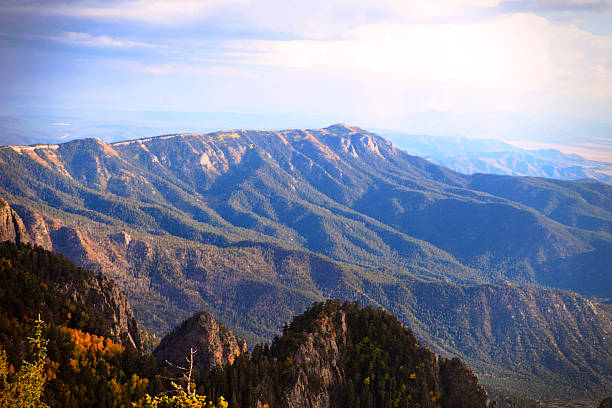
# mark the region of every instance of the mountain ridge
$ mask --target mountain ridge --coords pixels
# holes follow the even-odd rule
[[[42,242],[56,242],[51,248],[80,256],[79,262],[117,278],[120,285],[129,293],[137,315],[154,333],[177,324],[190,313],[206,308],[242,335],[248,333],[253,343],[271,337],[282,323],[324,297],[342,297],[380,306],[398,315],[422,340],[444,356],[459,356],[473,367],[488,386],[500,387],[508,392],[519,387],[535,397],[553,398],[562,383],[566,394],[589,398],[576,392],[581,386],[591,390],[587,395],[603,395],[594,390],[607,387],[596,373],[608,365],[610,344],[602,345],[593,338],[577,338],[576,333],[599,331],[601,340],[610,341],[610,310],[596,305],[594,310],[578,295],[570,295],[570,304],[585,305],[568,315],[554,315],[564,302],[554,301],[554,292],[503,285],[459,286],[442,282],[426,282],[389,270],[363,269],[292,249],[244,242],[225,248],[172,243],[166,237],[147,237],[137,232],[114,232],[89,228],[82,231],[36,214],[28,210],[28,220],[23,225],[47,231],[47,235],[34,234]],[[521,345],[511,338],[483,336],[495,327],[510,327],[531,344],[541,344],[534,355],[522,352],[508,358],[507,349]],[[577,353],[563,352],[560,366],[554,358],[544,365],[537,357],[543,352],[557,352],[556,343],[570,341]],[[541,323],[551,319],[569,322],[570,331],[553,331]],[[500,298],[514,299],[515,312],[500,306]],[[496,303],[499,313],[481,313],[482,306]],[[505,367],[527,364],[533,369],[508,371]],[[530,319],[516,322],[508,316],[519,313]],[[546,331],[551,343],[542,343],[537,336]],[[92,245],[87,251],[79,250],[82,240]],[[557,369],[568,366],[566,376],[560,375]],[[439,306],[433,299],[456,307]],[[483,354],[483,350],[492,350],[491,356]],[[548,307],[538,307],[535,299]],[[588,353],[593,360],[583,360]]]
[[[554,149],[523,149],[497,139],[486,139],[435,135],[407,134],[398,132],[381,130],[380,133],[392,140],[397,146],[411,154],[423,157],[439,165],[447,167],[464,174],[488,173],[518,176],[543,177],[566,180],[594,179],[608,184],[612,184],[612,159],[604,160],[605,149],[601,154],[600,161],[586,159],[579,155],[564,153]]]
[[[447,248],[448,242],[430,235],[435,217],[409,206],[431,207],[432,203],[440,207],[446,198],[465,205],[457,211],[473,213],[483,208],[482,204],[498,202],[502,211],[517,205],[505,198],[497,198],[488,191],[477,191],[483,183],[475,184],[468,178],[438,167],[420,159],[403,155],[382,138],[353,127],[334,125],[323,130],[274,132],[224,131],[206,135],[196,134],[168,135],[109,145],[99,142],[70,142],[55,150],[67,151],[66,159],[61,163],[52,153],[46,160],[47,166],[75,178],[87,187],[122,195],[120,191],[142,191],[125,198],[151,201],[150,196],[160,193],[159,188],[170,190],[162,192],[161,205],[168,208],[168,199],[172,198],[172,205],[187,212],[187,216],[224,230],[220,235],[228,235],[231,229],[240,235],[251,234],[251,240],[274,239],[330,255],[334,258],[344,260],[330,250],[320,247],[301,232],[302,226],[288,224],[296,213],[284,215],[279,206],[315,212],[315,225],[328,220],[327,214],[317,214],[321,210],[332,211],[334,229],[340,223],[347,223],[348,216],[367,228],[348,236],[352,258],[359,254],[360,237],[369,235],[378,240],[371,232],[371,220],[378,221],[389,212],[375,213],[368,211],[371,199],[367,196],[377,196],[381,185],[390,184],[392,194],[387,205],[403,214],[410,209],[418,219],[427,218],[428,225],[415,231],[402,224],[398,230],[396,220],[390,219],[381,226],[374,226],[379,237],[381,227],[390,231],[381,233],[401,238],[406,246],[406,238],[432,242],[440,249],[453,253],[456,248]],[[592,228],[592,224],[603,226],[603,231],[609,234],[612,216],[610,210],[591,206],[588,210],[600,214],[594,220],[565,225],[561,234],[577,242],[567,227]],[[249,188],[239,195],[229,194],[215,188],[215,184],[233,183],[242,181]],[[386,168],[363,171],[350,162],[367,158],[380,160]],[[172,180],[175,185],[170,186],[143,173],[143,165]],[[75,161],[95,163],[95,172],[88,174],[71,164]],[[296,183],[315,183],[323,195],[316,196],[312,189],[296,189]],[[99,200],[108,201],[85,192],[85,207],[94,208]],[[154,220],[164,216],[156,209],[151,208],[139,218]],[[74,154],[73,144],[81,149],[98,147],[100,154]],[[139,170],[119,155],[131,154],[141,168],[140,174],[134,179]],[[264,169],[267,174],[235,173],[240,168]],[[399,161],[406,169],[399,178],[393,162]],[[178,137],[183,148],[166,151],[162,144],[178,145]],[[361,259],[360,264],[380,264],[382,252],[376,261]],[[261,189],[274,193],[269,199],[261,197]],[[297,192],[292,199],[278,189]],[[548,219],[536,214],[539,223],[550,224]],[[528,214],[532,206],[521,207],[519,213]],[[264,177],[274,177],[279,185],[274,186]],[[551,213],[547,213],[556,221],[567,221]],[[559,230],[558,226],[551,225],[543,227],[552,231]],[[327,226],[322,224],[318,232],[324,235]],[[548,248],[560,246],[570,248],[567,241]],[[121,171],[122,176],[110,177],[115,170]],[[177,187],[196,199],[184,197]],[[584,246],[572,252],[585,252],[589,248]],[[468,242],[457,236],[452,242]],[[376,181],[376,190],[367,186]],[[368,253],[377,253],[370,244]],[[549,191],[553,188],[550,183],[544,187]],[[242,137],[247,139],[241,143],[235,142]],[[391,252],[397,251],[397,247],[390,246]],[[530,257],[538,261],[539,254]],[[258,145],[265,149],[258,153]],[[583,208],[587,204],[581,196]],[[198,162],[201,170],[193,167]],[[352,153],[365,156],[356,158]],[[244,177],[253,179],[254,185]],[[331,241],[332,247],[340,243]],[[252,235],[254,229],[260,234]]]
[[[274,131],[222,131],[204,135],[165,136],[116,145],[90,140],[65,143],[54,149],[34,148],[20,153],[10,148],[0,148],[0,191],[42,243],[47,242],[92,269],[108,271],[130,295],[137,315],[158,335],[197,310],[208,309],[250,343],[271,338],[289,318],[326,297],[342,297],[385,307],[413,327],[439,351],[462,356],[481,373],[488,373],[487,384],[506,388],[517,384],[535,395],[551,395],[556,388],[536,380],[541,376],[561,385],[555,366],[539,365],[531,371],[518,373],[498,368],[500,364],[523,365],[530,357],[523,353],[515,360],[504,360],[503,349],[517,342],[499,344],[499,352],[485,360],[472,345],[484,340],[468,328],[487,326],[486,319],[465,322],[465,345],[450,344],[448,334],[422,324],[430,318],[426,310],[419,313],[414,300],[442,281],[445,289],[437,292],[445,299],[466,298],[466,290],[452,286],[491,284],[502,281],[536,287],[523,296],[520,291],[512,292],[527,317],[537,310],[535,298],[554,299],[554,292],[538,287],[546,285],[607,298],[612,293],[609,268],[601,254],[610,253],[610,190],[605,184],[491,176],[465,176],[404,153],[382,138],[354,127],[338,126],[325,129]],[[566,396],[603,387],[600,377],[571,378],[563,387]],[[589,308],[582,308],[584,330],[591,324],[609,331]],[[596,365],[567,353],[563,358],[591,373]],[[553,312],[539,311],[528,323],[535,332],[546,327],[539,322]],[[499,318],[530,338],[534,332],[516,325],[505,313]],[[487,302],[508,291],[502,286],[493,286]],[[599,346],[592,349],[600,363],[610,358]],[[460,324],[462,316],[457,313],[445,324]],[[575,337],[571,343],[586,352]]]

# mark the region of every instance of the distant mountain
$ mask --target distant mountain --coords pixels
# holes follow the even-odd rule
[[[477,372],[480,380],[484,384],[516,390],[526,390],[525,394],[543,400],[552,401],[567,393],[573,393],[573,400],[603,397],[612,386],[612,314],[607,306],[583,298],[573,293],[556,290],[544,290],[505,285],[458,286],[442,283],[408,283],[400,296],[396,293],[380,301],[387,309],[397,314],[410,325],[423,343],[435,345],[434,349],[445,355],[457,355]],[[570,390],[579,388],[592,390],[582,395]],[[404,301],[391,301],[397,297]]]
[[[29,110],[11,108],[3,110],[0,116],[0,145],[19,145],[61,143],[77,139],[90,138],[98,138],[108,143],[149,136],[170,133],[199,131],[204,132],[230,128],[267,129],[281,129],[289,127],[307,127],[330,121],[320,116],[300,114],[253,114],[222,112],[143,111],[126,110],[45,108]]]
[[[514,361],[504,353],[529,337],[548,355],[569,331],[609,333],[600,304],[580,308],[583,318],[572,313],[560,316],[572,330],[554,330],[541,323],[552,317],[557,292],[532,288],[527,294],[500,286],[478,286],[503,281],[523,285],[559,287],[609,299],[612,289],[609,255],[612,251],[612,186],[592,181],[578,182],[490,175],[464,175],[409,155],[377,135],[344,124],[321,129],[274,132],[240,131],[172,135],[108,144],[92,139],[47,146],[17,146],[0,148],[0,191],[21,219],[32,240],[75,259],[80,264],[109,274],[125,289],[146,327],[160,334],[198,310],[208,310],[251,343],[271,338],[281,325],[316,301],[329,297],[355,299],[384,307],[395,313],[437,351],[476,363],[487,384],[508,390],[517,384],[535,395],[553,395],[561,388],[564,396],[599,398],[605,382],[599,374],[564,377],[559,370],[575,369],[595,374],[610,358],[591,338],[571,337],[576,356],[563,347],[561,359],[536,360],[540,354],[517,353]],[[496,296],[506,296],[528,319],[517,325],[509,313],[496,312],[492,321],[484,315],[466,323],[464,313],[455,313],[446,324],[464,328],[465,343],[452,345],[450,337],[432,324],[422,324],[428,317],[448,312],[443,303],[422,311],[415,301],[438,285],[443,285],[441,300],[450,302],[453,296],[465,297],[467,309],[495,303]],[[480,337],[475,333],[493,323],[515,328],[518,334],[505,343],[500,335]],[[481,302],[469,303],[470,291],[454,284],[493,290]],[[550,343],[536,343],[543,330],[553,339]],[[492,353],[486,360],[479,351],[488,347]],[[535,299],[550,302],[540,309]],[[575,301],[583,305],[588,301],[578,296]]]
[[[496,191],[497,176],[465,176],[406,154],[379,136],[350,126],[336,125],[325,129],[305,131],[261,132],[246,131],[172,135],[108,145],[92,138],[46,147],[7,147],[0,150],[0,188],[25,204],[27,199],[110,225],[124,225],[158,234],[167,234],[204,243],[223,245],[244,240],[272,242],[321,253],[337,260],[359,265],[397,267],[426,278],[449,278],[461,282],[495,281],[500,279],[536,283],[548,279],[549,266],[560,259],[576,268],[579,256],[612,247],[612,187],[595,183],[571,183],[545,180],[509,179],[503,191]],[[612,292],[610,278],[593,276],[589,290],[580,287],[582,293],[606,296]],[[572,289],[576,286],[559,276]]]
[[[576,154],[565,154],[553,149],[544,149],[534,150],[522,149],[496,139],[476,139],[442,136],[414,135],[388,131],[381,131],[383,135],[387,137],[398,147],[413,155],[420,156],[432,162],[465,174],[484,173],[524,176],[543,177],[566,180],[595,179],[605,183],[612,184],[612,152],[609,162],[600,162],[586,159]]]
[[[498,139],[511,141],[518,146],[531,149],[550,148],[560,148],[571,149],[592,160],[609,161],[612,153],[612,124],[562,115],[550,115],[542,114],[533,116],[517,112],[463,112],[441,111],[427,111],[418,113],[403,115],[395,120],[385,121],[389,129],[407,130],[408,133],[422,135],[448,136],[461,138]]]

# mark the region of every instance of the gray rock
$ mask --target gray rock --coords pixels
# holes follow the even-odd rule
[[[175,366],[185,367],[187,363],[185,359],[189,357],[191,347],[197,351],[194,357],[194,367],[203,375],[209,372],[212,368],[229,364],[233,364],[236,358],[247,351],[247,346],[244,340],[236,337],[231,331],[222,324],[218,323],[210,314],[202,311],[195,314],[184,322],[172,332],[164,337],[158,347],[154,350],[153,355],[161,365],[169,363]]]

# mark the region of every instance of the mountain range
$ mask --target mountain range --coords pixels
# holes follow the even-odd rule
[[[316,301],[331,297],[354,299],[386,308],[411,327],[422,341],[444,355],[457,355],[466,360],[486,385],[512,391],[525,390],[533,397],[599,399],[611,384],[610,308],[606,301],[612,292],[612,186],[592,181],[579,182],[480,174],[467,176],[405,153],[380,136],[341,123],[324,129],[275,131],[227,131],[208,134],[179,134],[107,144],[93,138],[56,145],[0,147],[0,193],[7,202],[2,223],[24,242],[33,242],[68,256],[79,264],[112,276],[130,297],[136,316],[150,332],[161,335],[194,312],[206,309],[249,342],[272,338],[281,325]],[[596,302],[581,296],[604,298]]]
[[[0,244],[0,356],[0,406],[19,407],[39,401],[50,407],[74,407],[195,406],[177,401],[176,389],[179,385],[206,390],[207,402],[219,401],[214,407],[228,407],[223,398],[230,402],[232,408],[270,406],[319,408],[399,405],[415,407],[484,408],[489,406],[489,396],[470,369],[458,359],[440,358],[429,349],[420,345],[414,334],[395,317],[382,309],[334,300],[315,304],[285,327],[281,337],[275,337],[271,344],[256,345],[249,354],[245,343],[206,312],[197,312],[166,336],[150,355],[142,351],[138,327],[124,294],[106,277],[78,267],[64,256],[27,244],[4,242]],[[30,392],[26,395],[22,390],[36,378],[44,378],[40,393]],[[115,336],[124,329],[127,322],[132,330],[130,337]],[[33,358],[42,371],[31,372]],[[187,371],[187,384],[179,377]],[[189,369],[183,368],[188,355]],[[26,336],[33,344],[23,344]],[[34,337],[27,336],[35,326]],[[153,394],[158,404],[150,402]],[[29,369],[27,376],[19,375]]]
[[[411,154],[419,156],[437,164],[465,174],[488,173],[522,176],[543,177],[568,180],[593,179],[610,184],[612,183],[612,151],[607,162],[590,160],[576,154],[566,154],[554,149],[523,149],[497,139],[476,139],[460,137],[421,135],[414,135],[388,131],[381,131],[382,135],[389,138],[396,146]]]

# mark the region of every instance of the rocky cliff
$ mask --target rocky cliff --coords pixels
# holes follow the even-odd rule
[[[101,274],[97,274],[87,280],[71,281],[65,281],[57,284],[57,289],[61,292],[75,301],[88,305],[98,312],[102,314],[109,323],[109,329],[105,336],[111,338],[114,342],[125,346],[129,345],[142,352],[142,341],[139,330],[138,324],[135,318],[130,304],[124,292],[109,278]]]
[[[283,336],[274,340],[271,345],[257,346],[250,355],[241,356],[234,364],[212,374],[205,382],[214,395],[226,395],[232,407],[258,407],[273,406],[295,408],[316,408],[378,406],[417,406],[425,408],[445,407],[460,408],[480,408],[489,406],[488,394],[478,383],[476,376],[458,359],[449,360],[440,358],[427,348],[420,345],[410,330],[401,324],[397,318],[383,310],[330,300],[324,303],[316,303],[284,329]],[[241,386],[236,387],[234,381]]]
[[[17,243],[30,242],[30,239],[25,226],[18,214],[11,208],[7,202],[0,198],[0,242],[9,241]]]
[[[233,333],[222,324],[218,323],[209,313],[203,311],[193,315],[168,335],[164,337],[153,353],[160,365],[166,365],[186,367],[186,360],[190,355],[190,350],[195,350],[193,364],[201,375],[207,374],[211,369],[229,364],[233,364],[236,358],[247,351],[247,346],[244,340],[236,337]]]
[[[44,277],[45,283],[60,293],[76,302],[86,305],[102,316],[108,323],[105,332],[99,334],[108,337],[116,343],[126,346],[131,346],[138,350],[142,351],[142,342],[137,322],[130,304],[124,292],[109,278],[101,273],[95,274],[80,274],[72,276],[60,273]],[[18,244],[28,244],[32,243],[48,249],[56,249],[62,241],[52,242],[51,237],[63,233],[67,235],[74,235],[69,241],[68,247],[78,238],[78,231],[64,227],[59,227],[50,220],[46,220],[38,213],[27,211],[29,228],[27,228],[21,217],[4,201],[0,201],[0,242],[9,241]],[[78,250],[78,245],[74,245],[72,251]],[[47,224],[53,224],[54,230]]]
[[[315,323],[312,332],[301,333],[302,341],[289,356],[295,368],[293,384],[284,391],[284,406],[295,408],[303,407],[322,408],[342,406],[350,397],[346,392],[355,392],[348,389],[348,384],[355,369],[351,360],[362,357],[351,351],[357,340],[359,345],[366,344],[378,353],[391,355],[395,352],[402,354],[401,350],[385,349],[384,343],[389,344],[387,339],[354,337],[357,331],[355,327],[349,328],[347,324],[347,313],[356,313],[345,306],[337,309],[329,302]],[[415,338],[413,353],[404,362],[415,371],[411,397],[420,403],[422,407],[437,407],[439,402],[443,407],[464,408],[487,407],[489,402],[488,395],[477,379],[473,372],[458,359],[449,360],[441,359],[427,348],[419,346]],[[376,362],[369,361],[373,374],[363,379],[370,384],[380,380],[376,378]],[[392,320],[393,316],[383,313],[379,317]],[[408,336],[409,330],[394,334]],[[357,321],[353,315],[353,324],[363,324]],[[360,355],[365,350],[358,350]],[[382,331],[378,335],[384,335]]]
[[[599,405],[598,408],[612,408],[612,397],[608,397],[604,399],[603,399]]]
[[[294,369],[293,375],[294,379],[284,392],[283,399],[287,407],[329,407],[338,406],[337,390],[345,386],[346,381],[341,354],[341,349],[346,343],[347,332],[346,315],[343,311],[338,311],[322,318],[312,332],[303,332],[301,343],[284,358],[285,369]]]

